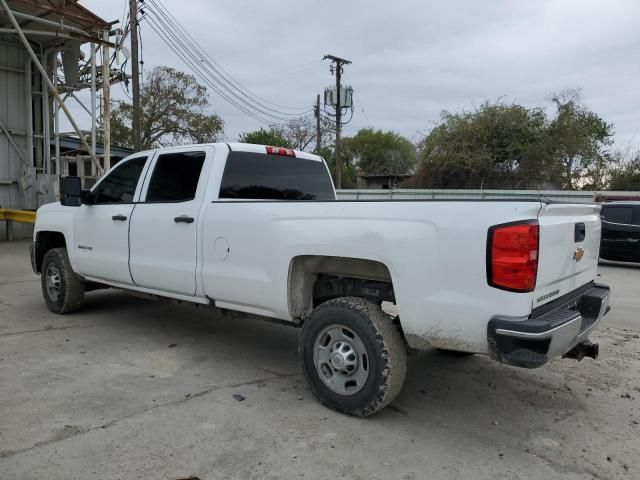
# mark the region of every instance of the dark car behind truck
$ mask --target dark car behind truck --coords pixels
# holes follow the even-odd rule
[[[608,260],[634,262],[640,262],[640,201],[629,201],[625,202],[612,202],[604,204],[601,211],[602,225],[602,230],[600,254],[600,258]]]

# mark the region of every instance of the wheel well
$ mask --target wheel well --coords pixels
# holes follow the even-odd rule
[[[61,232],[45,231],[37,232],[36,239],[35,264],[36,270],[39,274],[41,271],[42,263],[45,255],[48,251],[54,248],[66,248],[66,241],[64,236]]]
[[[395,303],[392,279],[388,268],[383,263],[372,260],[346,257],[305,255],[296,257],[291,261],[289,272],[288,293],[289,310],[292,317],[304,320],[308,317],[314,307],[330,299],[346,296],[361,297],[377,302],[388,301]]]

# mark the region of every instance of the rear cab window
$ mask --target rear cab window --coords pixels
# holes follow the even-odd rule
[[[231,151],[228,156],[222,178],[219,195],[221,199],[274,200],[296,200],[319,201],[336,200],[330,176],[327,169],[322,161],[287,156],[253,152],[245,152]]]

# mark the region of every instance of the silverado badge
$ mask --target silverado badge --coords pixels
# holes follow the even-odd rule
[[[584,249],[580,247],[578,247],[574,253],[573,257],[576,262],[578,262],[583,258],[584,254]]]

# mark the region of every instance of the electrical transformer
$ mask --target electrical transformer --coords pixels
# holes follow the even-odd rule
[[[340,98],[341,108],[351,108],[353,105],[353,89],[351,86],[341,87]],[[325,89],[324,94],[324,104],[331,106],[335,108],[337,105],[337,89],[334,87]]]

